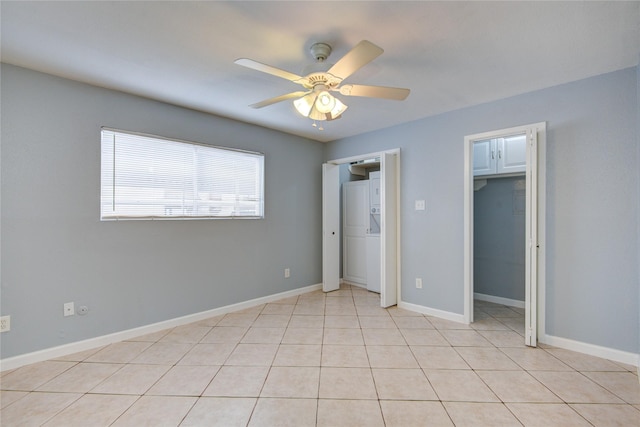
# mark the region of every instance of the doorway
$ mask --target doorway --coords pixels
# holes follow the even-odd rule
[[[395,149],[388,151],[372,153],[346,158],[329,161],[323,165],[323,285],[323,290],[327,292],[339,289],[340,283],[340,248],[342,244],[340,229],[340,165],[353,163],[373,158],[380,158],[380,303],[382,307],[389,307],[395,305],[400,298],[399,238],[400,234],[399,213],[399,199],[400,149]]]
[[[474,143],[485,146],[484,142],[501,139],[507,139],[514,135],[524,135],[525,141],[526,158],[524,200],[525,230],[524,246],[525,252],[525,290],[524,297],[525,319],[524,332],[526,345],[536,347],[539,333],[544,334],[544,277],[545,194],[545,166],[546,122],[472,135],[465,137],[464,202],[464,318],[466,323],[472,323],[474,319],[474,192]],[[493,152],[489,151],[489,156],[493,156]]]

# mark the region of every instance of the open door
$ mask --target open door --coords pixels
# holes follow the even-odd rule
[[[473,203],[474,173],[474,142],[511,135],[526,135],[526,150],[525,241],[525,345],[537,347],[538,328],[544,335],[545,327],[545,255],[544,240],[546,227],[544,214],[546,207],[546,172],[545,156],[546,144],[546,122],[539,123],[473,135],[465,136],[465,151],[464,190],[465,194],[464,209],[464,320],[468,323],[473,322],[473,302],[474,298],[473,275],[473,228],[474,208]]]
[[[397,304],[397,197],[397,154],[384,153],[380,156],[381,166],[381,228],[380,232],[381,236],[381,307],[389,307]]]
[[[339,289],[340,285],[339,275],[340,249],[340,234],[339,223],[340,219],[339,202],[340,187],[339,176],[339,166],[334,164],[326,163],[322,166],[323,176],[322,211],[323,233],[323,265],[322,269],[323,291],[327,292]]]
[[[538,209],[537,196],[538,192],[537,185],[538,180],[537,147],[537,128],[529,128],[527,132],[526,171],[526,203],[525,226],[526,239],[525,258],[525,344],[533,347],[537,346],[537,296],[538,292],[537,287],[538,280],[537,276],[538,268],[538,242],[537,215]]]

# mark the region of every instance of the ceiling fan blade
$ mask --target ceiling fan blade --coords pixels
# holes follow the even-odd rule
[[[364,40],[359,43],[351,50],[346,54],[334,65],[327,72],[344,80],[345,79],[356,71],[376,58],[384,52],[383,49],[366,40]]]
[[[296,81],[302,79],[302,77],[284,70],[268,65],[250,59],[244,58],[240,58],[236,60],[233,63],[255,70],[266,73],[285,79],[292,81]]]
[[[308,91],[298,91],[272,98],[250,105],[250,107],[257,109],[290,99],[297,98],[301,97],[309,93]]]
[[[380,86],[356,85],[343,85],[337,89],[342,95],[349,96],[380,98],[394,100],[402,100],[406,99],[410,92],[410,90],[405,88],[386,87]]]

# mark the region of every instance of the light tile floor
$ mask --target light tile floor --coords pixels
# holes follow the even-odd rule
[[[547,346],[525,348],[523,310],[477,301],[475,307],[476,322],[469,326],[394,308],[380,309],[378,295],[345,284],[340,290],[328,294],[313,292],[61,358],[1,373],[1,426],[253,426],[475,426],[640,426],[640,387],[635,367]]]

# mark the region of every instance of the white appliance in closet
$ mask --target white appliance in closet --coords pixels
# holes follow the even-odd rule
[[[348,282],[365,286],[371,291],[380,293],[380,172],[370,172],[368,180],[354,181],[343,183],[343,279]]]

